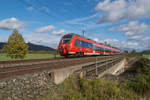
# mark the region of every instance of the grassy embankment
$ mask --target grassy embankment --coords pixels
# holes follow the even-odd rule
[[[28,55],[24,58],[27,59],[37,59],[44,58],[42,59],[47,58],[55,58],[55,55],[53,54],[26,54]],[[0,54],[0,60],[11,60],[11,58],[6,56],[5,54]],[[57,58],[62,56],[60,56],[60,55],[56,55]]]
[[[146,59],[141,59],[139,63],[141,67],[137,69],[136,80],[137,81],[130,81],[120,82],[116,81],[100,80],[92,80],[82,79],[78,79],[72,76],[64,82],[58,86],[58,88],[54,90],[50,90],[47,94],[44,95],[39,98],[41,100],[149,100],[150,97],[148,97],[150,92],[150,60]],[[147,99],[140,99],[144,97],[147,97]]]
[[[143,57],[146,58],[150,59],[150,50],[145,50],[147,51],[143,51],[142,54]]]
[[[144,53],[143,57],[146,58],[150,59],[150,55],[145,55]]]

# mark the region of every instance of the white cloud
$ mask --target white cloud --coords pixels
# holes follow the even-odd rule
[[[46,7],[44,6],[40,9],[43,11],[47,13],[49,13],[49,9]]]
[[[47,15],[50,11],[48,7],[44,6],[39,6],[33,5],[35,6],[30,6],[26,8],[26,10],[31,11],[37,10],[41,12],[47,13]],[[26,2],[30,2],[32,1],[28,1]]]
[[[143,36],[142,41],[148,41],[149,42],[150,41],[150,37],[144,37]]]
[[[99,39],[98,38],[94,38],[94,41],[99,42]]]
[[[124,35],[129,37],[129,39],[137,40],[142,39],[144,35],[150,33],[150,25],[144,23],[140,23],[136,21],[133,21],[129,22],[130,23],[123,25],[118,26],[120,27],[108,29],[111,31],[124,32]]]
[[[67,31],[63,29],[59,30],[55,28],[57,27],[51,25],[47,26],[41,27],[35,30],[35,31],[28,34],[25,34],[24,37],[27,42],[35,43],[38,44],[48,46],[53,48],[57,48],[57,47],[62,36],[63,35],[67,33]],[[42,34],[45,32],[49,32],[49,34]]]
[[[63,35],[68,33],[66,30],[62,29],[60,30],[54,30],[52,33],[52,34],[57,35]]]
[[[126,41],[115,39],[107,39],[103,40],[100,40],[101,43],[105,43],[106,41],[106,43],[111,45],[112,46],[116,47],[123,50],[131,50],[135,49],[138,50],[142,50],[142,46],[141,48],[140,43],[133,41],[135,42],[131,41]]]
[[[105,40],[108,44],[112,43],[116,43],[120,41],[116,39],[107,39]]]
[[[33,8],[35,7],[31,6],[27,8],[25,8],[29,11],[33,11],[35,9]]]
[[[149,44],[150,38],[150,37],[141,35],[132,35],[134,36],[130,36],[128,40],[137,41],[143,43],[141,42],[145,43],[144,42]]]
[[[25,23],[20,21],[17,19],[13,17],[11,18],[5,19],[1,21],[0,22],[0,29],[7,30],[18,29],[24,27]]]
[[[129,35],[131,35],[135,34],[136,31],[136,34],[144,34],[150,32],[150,28],[149,30],[150,26],[150,25],[143,23],[140,24],[138,21],[132,21],[127,24],[125,25],[122,25],[118,28],[111,28],[110,31],[118,31],[122,32],[120,31],[124,32],[128,32],[125,34]]]
[[[41,27],[35,30],[35,32],[39,33],[48,32],[53,31],[51,30],[55,29],[55,26],[50,25],[48,26]]]
[[[130,19],[142,17],[145,15],[148,15],[150,12],[150,8],[149,3],[150,5],[150,0],[127,0],[129,1],[125,0],[115,0],[113,1],[109,0],[105,0],[102,2],[100,1],[96,7],[95,9],[98,11],[102,11],[105,12],[105,15],[100,16],[100,18],[99,23],[108,22],[113,22],[125,19]]]
[[[69,20],[64,23],[70,24],[74,24],[81,25],[85,24],[82,22],[87,21],[94,18],[98,16],[98,13],[97,13],[95,14],[94,14],[90,16],[76,19]]]
[[[124,47],[140,50],[149,49],[149,45],[150,37],[148,35],[150,32],[150,25],[144,23],[140,23],[137,21],[132,21],[127,24],[121,25],[118,27],[113,28],[109,29],[109,31],[113,31],[120,32],[124,34],[124,36],[127,36],[128,38],[128,39],[125,43],[125,40],[123,43],[123,41],[119,43],[116,44],[117,47],[117,45],[124,48],[126,48]],[[113,44],[113,41],[112,42]]]
[[[35,43],[36,44],[48,46],[53,48],[57,48],[58,45],[61,38],[61,36],[50,34],[46,34],[38,33],[40,34],[33,33],[29,33],[31,34],[25,34],[24,37],[27,42]]]
[[[129,39],[134,40],[141,40],[143,36],[141,35],[132,35],[134,36],[130,36]]]

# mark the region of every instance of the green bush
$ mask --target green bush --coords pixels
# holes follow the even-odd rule
[[[137,70],[136,80],[138,81],[134,82],[129,82],[128,85],[137,93],[143,95],[148,94],[146,93],[150,91],[150,60],[143,58],[139,61],[140,66]]]

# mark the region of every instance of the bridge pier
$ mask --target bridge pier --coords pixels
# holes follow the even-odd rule
[[[99,73],[98,78],[99,78],[105,75],[106,74],[119,75],[119,74],[124,72],[124,68],[126,64],[126,59],[124,59],[118,63],[114,65],[108,69],[101,73]]]
[[[53,74],[54,78],[53,79],[55,80],[53,80],[55,84],[57,84],[61,83],[72,74],[73,74],[74,71],[78,69],[72,68],[65,68],[63,69],[54,71],[53,73],[54,75]]]

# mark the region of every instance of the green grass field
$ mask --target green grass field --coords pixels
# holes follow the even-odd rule
[[[44,58],[42,59],[47,58],[54,58],[56,56],[52,54],[29,54],[24,58],[27,59],[37,59]],[[4,54],[0,54],[0,60],[13,60],[9,57],[8,57]],[[57,58],[62,56],[60,56],[60,55],[56,55]]]

